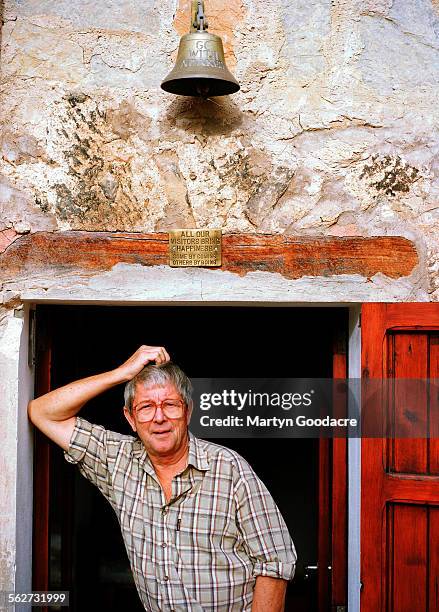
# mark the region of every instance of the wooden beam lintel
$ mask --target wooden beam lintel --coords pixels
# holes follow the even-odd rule
[[[257,270],[278,273],[288,279],[296,279],[306,276],[329,276],[345,274],[356,274],[369,278],[378,273],[394,279],[410,275],[419,262],[415,246],[406,238],[395,236],[363,237],[294,237],[279,235],[231,234],[223,236],[221,269],[243,275]],[[118,263],[135,264],[150,266],[168,264],[168,233],[154,233],[150,234],[67,231],[63,232],[38,232],[22,236],[10,244],[0,256],[0,268],[3,277],[28,277],[45,270],[57,272],[79,270],[98,272],[108,270]]]

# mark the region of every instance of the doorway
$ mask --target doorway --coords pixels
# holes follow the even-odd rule
[[[345,337],[348,324],[348,308],[317,308],[214,306],[144,306],[140,307],[64,306],[38,306],[37,311],[37,395],[85,376],[117,367],[142,344],[165,345],[173,360],[191,377],[258,377],[331,378],[334,373],[334,338],[339,343]],[[104,608],[110,612],[123,607],[133,612],[143,610],[136,592],[116,518],[110,506],[94,487],[79,474],[78,470],[63,459],[62,451],[40,435],[36,435],[35,499],[34,588],[70,591],[70,611],[81,612]],[[289,585],[286,610],[309,611],[330,609],[330,579],[320,576],[315,568],[332,539],[331,496],[325,493],[321,483],[326,469],[328,488],[332,477],[331,453],[321,452],[325,447],[318,439],[223,439],[214,441],[236,450],[248,460],[272,494],[284,517],[297,549],[299,566],[296,579]],[[81,410],[86,419],[122,433],[131,433],[122,413],[123,391],[122,385],[96,398]]]

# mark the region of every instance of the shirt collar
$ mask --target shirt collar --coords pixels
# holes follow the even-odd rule
[[[207,454],[201,443],[201,441],[197,438],[189,431],[189,444],[188,465],[191,465],[200,471],[205,471],[209,470],[209,463]]]
[[[199,471],[205,471],[209,470],[209,463],[207,454],[201,443],[201,441],[194,436],[190,431],[189,434],[188,466],[192,466]],[[155,471],[142,441],[138,437],[133,444],[133,450],[132,452],[147,473],[153,476],[155,475]]]

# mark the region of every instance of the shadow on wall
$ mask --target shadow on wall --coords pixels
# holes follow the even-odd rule
[[[172,127],[176,126],[190,133],[199,133],[205,136],[214,135],[228,136],[236,129],[242,125],[243,119],[243,113],[232,100],[226,97],[211,99],[205,99],[197,97],[174,96],[168,107],[166,114],[166,119]]]

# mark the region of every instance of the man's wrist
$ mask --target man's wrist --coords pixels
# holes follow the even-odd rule
[[[132,378],[125,372],[118,367],[106,373],[108,376],[110,384],[111,383],[115,385],[129,382]]]

